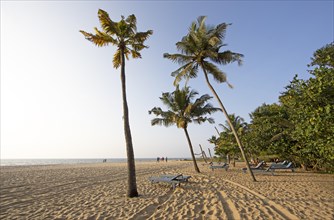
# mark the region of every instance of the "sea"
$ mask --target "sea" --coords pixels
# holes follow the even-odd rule
[[[128,159],[124,158],[98,158],[94,159],[0,159],[0,166],[16,166],[37,165],[48,165],[67,164],[79,164],[100,163],[126,163]],[[138,158],[134,160],[137,162],[145,162],[156,161],[156,158]]]

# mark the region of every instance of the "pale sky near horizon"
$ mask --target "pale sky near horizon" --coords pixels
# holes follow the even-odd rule
[[[233,64],[219,67],[227,73],[228,81],[235,87],[231,89],[225,84],[214,84],[228,111],[244,118],[249,122],[249,114],[263,103],[271,104],[278,101],[278,97],[296,74],[305,79],[310,77],[307,65],[316,50],[333,41],[333,1],[1,1],[1,158],[125,158],[126,154],[122,118],[120,69],[113,69],[112,60],[115,49],[113,46],[98,48],[84,38],[79,30],[93,32],[94,27],[100,28],[97,13],[99,8],[108,12],[112,20],[119,21],[122,15],[136,14],[138,31],[154,30],[153,34],[145,43],[150,47],[142,51],[142,59],[131,60],[126,63],[127,93],[135,158],[165,157],[176,158],[191,157],[183,130],[173,127],[151,126],[150,121],[154,116],[148,114],[148,110],[156,106],[163,106],[159,99],[163,92],[173,92],[173,79],[169,74],[179,67],[161,56],[166,52],[177,53],[175,43],[185,35],[192,21],[203,15],[207,16],[206,24],[216,25],[223,22],[232,23],[227,30],[225,41],[228,45],[225,49],[244,54],[244,64],[240,66]],[[214,127],[226,121],[222,113],[214,113],[213,117],[217,124],[189,125],[189,133],[197,154],[200,143],[206,151],[208,147],[213,151],[213,146],[206,140],[216,133]],[[200,71],[199,77],[190,81],[189,86],[201,94],[211,94]],[[215,99],[211,102],[216,105]]]

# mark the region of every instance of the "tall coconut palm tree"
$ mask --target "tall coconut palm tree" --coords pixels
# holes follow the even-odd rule
[[[251,176],[252,180],[256,181],[253,173],[250,169],[249,164],[244,152],[242,144],[228,116],[227,111],[217,93],[213,87],[209,79],[209,73],[213,78],[213,79],[219,83],[227,82],[229,86],[231,86],[226,79],[226,74],[218,68],[215,64],[226,64],[236,62],[241,66],[243,54],[235,53],[228,50],[220,52],[221,47],[227,46],[223,42],[225,35],[226,29],[229,24],[223,23],[211,27],[205,24],[206,16],[200,16],[197,21],[192,23],[189,29],[189,33],[183,37],[181,41],[176,43],[177,49],[182,53],[176,54],[171,54],[165,53],[164,57],[169,59],[181,65],[182,66],[171,74],[175,77],[174,85],[178,85],[181,80],[185,78],[187,80],[192,78],[196,78],[200,67],[203,71],[206,82],[209,88],[217,100],[232,130],[246,164]]]
[[[184,89],[180,90],[178,86],[177,86],[175,91],[171,93],[163,93],[160,98],[163,103],[168,109],[167,111],[163,111],[160,107],[155,107],[148,112],[159,117],[152,119],[151,123],[154,127],[154,125],[163,125],[167,127],[175,124],[178,128],[182,128],[184,131],[187,139],[191,154],[194,165],[195,171],[199,173],[200,171],[197,165],[193,148],[189,134],[187,128],[189,123],[193,122],[199,124],[207,121],[210,123],[214,123],[214,119],[204,116],[220,110],[219,108],[215,108],[209,103],[207,103],[212,97],[204,95],[192,102],[193,98],[199,94],[195,91],[190,91],[189,87],[185,87]]]
[[[128,197],[137,197],[138,195],[136,180],[136,176],[134,154],[131,134],[129,122],[129,114],[126,95],[125,61],[125,57],[128,61],[130,55],[134,58],[141,58],[140,51],[145,48],[149,48],[143,44],[153,32],[151,29],[145,32],[137,32],[136,21],[135,15],[130,15],[125,19],[123,15],[118,23],[111,20],[108,13],[100,9],[98,10],[98,16],[102,30],[95,29],[95,34],[88,33],[84,31],[80,30],[87,40],[100,47],[109,45],[110,44],[117,47],[116,52],[113,57],[113,66],[117,69],[121,66],[121,79],[123,103],[123,117],[126,146],[128,170],[128,191],[127,193]]]

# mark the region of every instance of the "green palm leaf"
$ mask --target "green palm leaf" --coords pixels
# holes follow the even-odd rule
[[[80,30],[80,31],[85,37],[85,38],[93,43],[97,46],[102,47],[102,46],[106,46],[110,43],[111,43],[112,40],[108,37],[101,35],[94,35],[90,33],[88,33],[84,31]]]
[[[98,16],[100,23],[100,24],[106,34],[107,33],[109,35],[117,35],[119,34],[119,30],[117,28],[117,22],[113,22],[110,18],[108,13],[101,9],[100,8],[98,12]]]

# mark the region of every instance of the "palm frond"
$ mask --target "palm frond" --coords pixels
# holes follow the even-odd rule
[[[198,31],[200,31],[205,32],[206,30],[206,28],[205,21],[207,17],[205,16],[199,16],[197,19],[198,27]]]
[[[163,125],[167,127],[172,125],[176,124],[175,117],[175,113],[171,111],[164,111],[159,107],[154,107],[153,109],[149,111],[149,114],[155,114],[156,116],[160,116],[160,117],[152,119],[151,122],[151,124],[152,126],[157,125]]]
[[[129,41],[124,42],[128,45],[131,45],[132,48],[138,52],[145,48],[147,48],[149,47],[139,43],[129,43]]]
[[[220,44],[225,38],[225,37],[227,26],[232,25],[230,24],[222,23],[220,24],[219,24],[213,28],[208,31],[208,36],[213,37],[213,36],[217,37],[220,41]]]
[[[110,38],[108,38],[102,35],[96,35],[89,33],[86,32],[82,30],[79,31],[86,37],[84,38],[90,41],[96,45],[100,47],[105,46],[106,46],[113,41],[110,40]]]
[[[141,58],[141,54],[136,50],[131,50],[131,52],[132,58],[136,59],[137,58]]]
[[[219,82],[217,83],[222,83],[227,82],[226,75],[223,71],[222,71],[215,65],[209,62],[205,61],[203,61],[203,69],[204,67],[207,71],[207,73],[212,75],[215,81]]]
[[[104,40],[109,42],[113,44],[114,45],[118,45],[118,41],[111,36],[106,33],[101,31],[96,28],[94,28],[96,37],[100,37],[104,39]]]
[[[105,11],[101,9],[99,9],[98,12],[98,16],[100,23],[101,26],[106,33],[112,36],[113,34],[118,35],[119,31],[117,28],[117,22],[113,22],[110,18],[108,13]]]
[[[193,78],[197,76],[198,67],[197,66],[193,66],[193,63],[191,62],[189,62],[175,71],[171,74],[174,78],[175,76],[174,85],[174,86],[178,85],[181,80],[184,79],[188,80],[191,76]]]
[[[113,57],[113,64],[114,68],[118,69],[120,67],[122,60],[122,59],[121,55],[122,57],[121,52],[118,48],[118,51],[117,49]]]
[[[197,27],[197,22],[195,21],[193,21],[188,29],[189,34],[191,32],[192,32],[196,31]]]
[[[175,123],[169,120],[162,118],[155,118],[151,120],[151,124],[152,126],[159,125],[163,125],[167,127],[174,125]]]
[[[138,43],[139,44],[143,44],[143,42],[145,42],[153,33],[153,31],[151,30],[149,30],[145,32],[137,32],[133,37],[134,42]]]
[[[231,51],[228,50],[223,52],[218,53],[218,56],[216,57],[212,57],[211,60],[217,63],[225,65],[230,63],[237,62],[238,62],[238,65],[242,65],[242,59],[244,56],[243,54],[231,52]]]
[[[197,106],[203,106],[203,104],[207,102],[209,100],[213,98],[207,94],[206,94],[204,95],[203,95],[199,98],[195,100],[194,105]]]
[[[129,56],[133,53],[131,53],[131,49],[129,47],[125,47],[123,51],[123,52],[125,56],[126,60],[129,60]]]
[[[171,93],[165,92],[167,93],[163,93],[162,96],[161,98],[160,96],[160,99],[165,106],[170,109],[174,109],[177,108],[173,105],[175,105],[174,100],[173,94]]]
[[[226,133],[226,131],[231,132],[232,131],[229,125],[227,124],[226,126],[222,124],[219,124],[219,126],[221,126]]]
[[[194,123],[201,124],[205,122],[210,122],[208,123],[213,124],[215,122],[213,118],[203,117],[196,117],[198,118],[194,118],[193,121]]]
[[[171,54],[165,53],[164,52],[163,57],[171,60],[172,62],[177,63],[181,65],[183,65],[192,61],[194,57],[182,54]]]
[[[188,95],[187,95],[190,102],[196,95],[200,94],[195,90],[190,90],[190,87],[185,87],[184,89]]]
[[[125,21],[128,23],[130,29],[131,28],[135,33],[137,30],[137,25],[136,27],[137,22],[136,18],[134,14],[130,15],[129,15]]]

